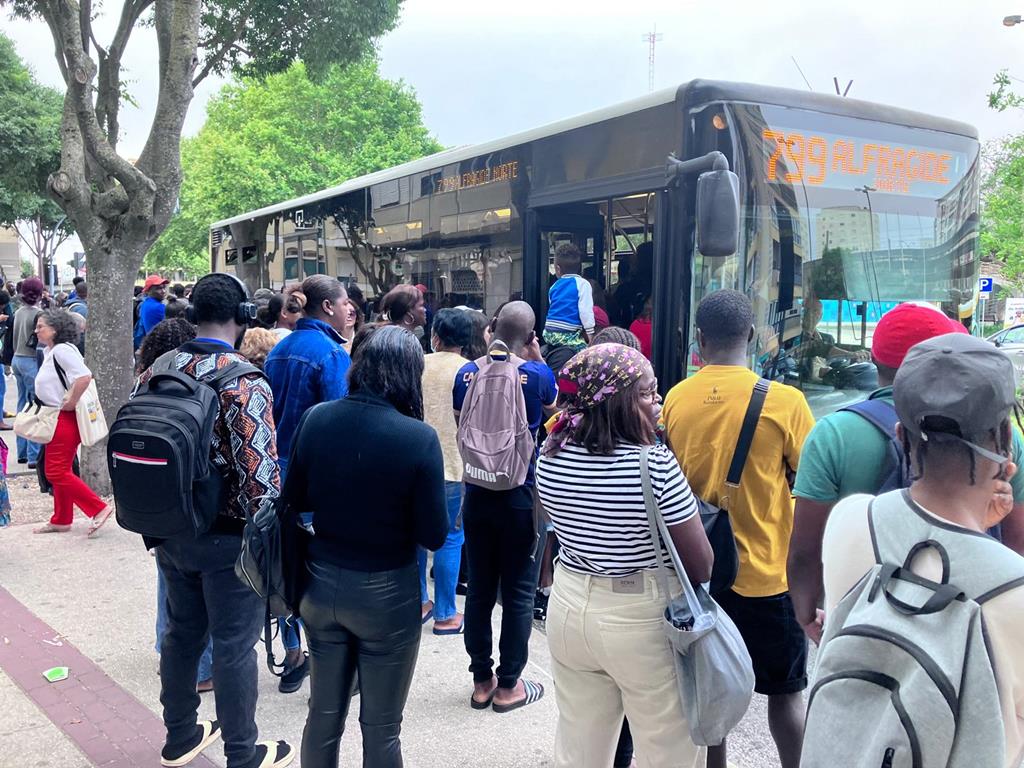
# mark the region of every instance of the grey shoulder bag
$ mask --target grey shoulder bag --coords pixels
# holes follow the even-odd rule
[[[672,649],[679,695],[692,740],[697,745],[718,746],[742,718],[750,704],[755,680],[750,656],[735,625],[702,586],[696,588],[691,585],[661,514],[653,492],[649,469],[649,446],[641,450],[640,469],[647,516],[656,555],[659,586],[667,601],[663,626]],[[661,555],[662,543],[670,556],[676,572],[672,578],[682,585],[682,596],[673,599],[669,575]]]

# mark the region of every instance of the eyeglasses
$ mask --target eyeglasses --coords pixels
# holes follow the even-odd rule
[[[641,390],[639,394],[642,399],[647,400],[653,403],[659,403],[662,399],[658,391],[657,381],[656,380],[651,388]]]

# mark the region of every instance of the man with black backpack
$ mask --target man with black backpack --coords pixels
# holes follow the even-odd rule
[[[120,526],[142,534],[148,547],[157,546],[157,562],[166,580],[169,620],[161,651],[161,700],[168,736],[160,758],[163,766],[184,766],[223,734],[227,768],[280,768],[291,763],[295,752],[285,741],[256,743],[257,661],[254,649],[264,624],[266,602],[236,576],[235,565],[240,553],[246,514],[254,514],[263,498],[278,496],[279,486],[272,391],[265,377],[236,351],[255,310],[244,284],[232,275],[215,273],[198,280],[192,295],[197,338],[160,358],[140,378],[139,390],[122,409],[111,428],[108,455]],[[213,640],[213,678],[218,720],[197,722],[199,699],[195,685],[198,662],[210,636]]]
[[[872,359],[878,371],[879,388],[865,401],[828,415],[818,422],[805,443],[794,490],[796,498],[794,527],[790,543],[788,569],[790,588],[797,617],[809,637],[815,642],[820,641],[822,613],[819,609],[824,594],[821,559],[822,536],[832,507],[841,499],[856,493],[876,494],[910,486],[911,476],[895,433],[897,419],[893,398],[893,381],[908,351],[919,342],[948,333],[967,333],[964,327],[930,306],[906,303],[887,312],[878,323],[872,339]],[[1015,504],[1024,504],[1024,476],[1024,472],[1012,480]],[[1013,439],[1013,455],[1019,458],[1024,446],[1016,430]],[[1022,508],[1007,521],[1015,527],[1006,533],[1015,533],[1024,512]]]
[[[828,519],[823,546],[826,622],[810,696],[802,768],[864,768],[912,766],[959,768],[1017,768],[1024,754],[1024,558],[985,534],[1013,506],[1007,483],[1018,469],[1010,458],[1012,414],[1018,413],[1013,367],[1008,357],[984,341],[956,332],[922,342],[909,351],[894,378],[894,401],[899,421],[898,438],[914,479],[911,486],[877,496],[857,495],[841,500]]]
[[[546,413],[553,412],[557,395],[555,378],[543,360],[534,331],[535,313],[524,301],[505,303],[490,324],[491,340],[487,356],[463,365],[455,379],[453,405],[459,425],[457,440],[464,468],[465,492],[463,514],[470,579],[465,610],[465,642],[475,683],[470,706],[483,710],[493,705],[494,712],[508,712],[541,699],[544,686],[520,677],[527,661],[539,564],[537,528],[534,515],[534,484],[537,432]],[[500,663],[494,672],[491,618],[500,587],[502,600]]]

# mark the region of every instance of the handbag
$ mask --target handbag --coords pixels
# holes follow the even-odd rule
[[[729,499],[727,494],[720,498],[720,504],[716,505],[699,498],[697,500],[702,523],[714,553],[714,562],[709,587],[710,594],[715,595],[731,588],[738,574],[739,558],[732,526],[728,515]],[[762,377],[755,383],[738,438],[726,479],[726,488],[738,488],[769,387],[770,382]]]
[[[656,553],[659,586],[667,601],[663,627],[671,647],[680,699],[692,740],[696,745],[718,746],[739,722],[747,711],[752,697],[755,680],[751,659],[741,635],[733,622],[702,586],[694,587],[687,578],[683,565],[662,517],[653,492],[648,465],[650,447],[645,447],[640,454],[641,479],[650,532]],[[663,562],[659,541],[671,556],[677,580],[682,584],[682,595],[672,599],[668,571]]]
[[[52,442],[61,408],[44,405],[38,398],[33,397],[16,416],[14,424],[14,431],[16,435],[38,444],[46,444]]]
[[[94,380],[92,380],[80,398],[76,406],[76,417],[82,445],[88,447],[95,445],[105,438],[109,431],[106,419],[100,402],[97,388]]]
[[[75,410],[81,445],[91,447],[105,438],[109,432],[107,423],[100,402],[95,380],[91,380],[87,388],[80,397]],[[66,373],[55,357],[51,360],[59,379],[67,392],[70,388]],[[67,343],[73,348],[77,351],[77,345]]]

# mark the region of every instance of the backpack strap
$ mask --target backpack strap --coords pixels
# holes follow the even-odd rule
[[[869,399],[845,407],[839,410],[854,413],[870,423],[891,440],[895,440],[895,427],[898,420],[895,407],[887,401],[880,399]]]
[[[943,580],[953,584],[975,602],[982,603],[1019,586],[1024,586],[1024,558],[985,534],[969,530],[933,517],[918,506],[909,495],[909,490],[904,489],[882,494],[874,499],[869,510],[869,522],[878,563],[897,566],[909,572],[912,561],[925,548],[936,549],[942,560]]]
[[[265,379],[265,374],[257,367],[249,363],[236,360],[199,380],[218,391],[227,381],[248,375],[257,374]]]
[[[755,431],[761,415],[770,383],[767,379],[760,378],[755,384],[751,395],[726,479],[726,485],[732,487],[738,487],[748,457]]]

